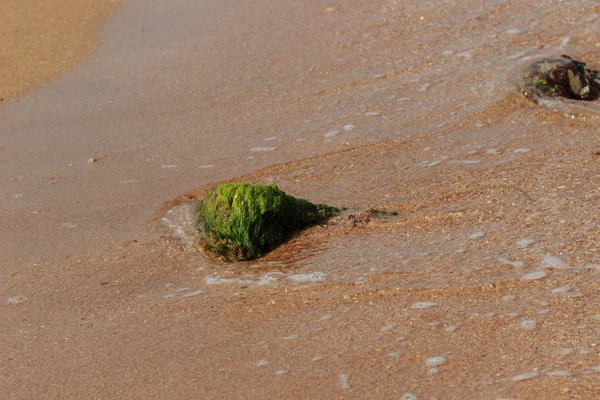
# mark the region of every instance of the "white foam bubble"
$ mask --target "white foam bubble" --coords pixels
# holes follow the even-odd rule
[[[556,371],[551,371],[546,374],[549,376],[566,376],[568,377],[573,375],[570,371],[566,370],[554,370]]]
[[[556,353],[560,355],[568,355],[573,353],[574,349],[572,348],[561,348],[557,350]]]
[[[503,257],[499,257],[501,258],[498,258],[498,261],[506,265],[509,265],[515,268],[521,268],[524,266],[524,262],[520,261],[511,261],[508,259]]]
[[[527,273],[521,276],[521,279],[528,280],[536,280],[541,279],[546,277],[548,275],[543,271],[537,271],[533,272]]]
[[[450,333],[455,331],[457,328],[457,326],[449,326],[445,328],[446,333],[447,332],[451,332]]]
[[[273,373],[276,375],[283,375],[288,373],[288,371],[286,370],[281,369],[283,370],[278,370]]]
[[[535,320],[524,320],[520,322],[520,327],[523,329],[527,330],[531,330],[535,329],[537,324]]]
[[[243,285],[249,285],[255,282],[251,280],[245,280],[234,278],[224,278],[217,276],[214,277],[205,277],[203,281],[205,284],[210,285],[224,285],[228,284]]]
[[[423,92],[427,90],[431,87],[431,83],[427,82],[425,82],[419,87],[418,91],[419,91]]]
[[[351,389],[351,386],[349,382],[350,376],[349,374],[345,373],[341,373],[340,376],[340,385],[342,389]]]
[[[438,165],[444,161],[443,159],[439,159],[441,160],[428,161],[422,166],[427,167],[432,167]]]
[[[327,138],[331,138],[336,136],[341,132],[338,130],[333,130],[324,134],[324,137]]]
[[[28,297],[22,295],[19,295],[15,296],[8,298],[7,303],[8,304],[20,304],[25,303],[28,299]]]
[[[535,243],[535,240],[530,238],[524,238],[520,240],[519,239],[516,243],[516,246],[519,248],[525,248],[534,243]]]
[[[418,400],[418,397],[415,395],[409,392],[407,392],[402,395],[399,400]]]
[[[251,152],[271,152],[277,150],[277,147],[255,147],[250,149]]]
[[[563,286],[557,287],[552,289],[551,292],[554,293],[566,293],[572,290],[572,287],[569,285],[565,285]]]
[[[183,295],[183,297],[193,297],[201,294],[204,292],[201,290],[194,290],[196,291],[192,291]]]
[[[411,309],[424,309],[434,307],[438,305],[438,303],[426,301],[422,302],[418,302],[414,303],[411,305]]]
[[[295,274],[291,274],[287,276],[287,279],[294,282],[322,282],[326,280],[327,274],[326,274],[322,272],[312,272],[314,273]]]
[[[364,115],[367,116],[378,116],[381,114],[378,112],[365,112]]]
[[[583,374],[588,374],[600,372],[600,365],[596,366],[594,366],[583,371]]]
[[[561,259],[557,257],[553,256],[545,256],[542,260],[540,265],[544,268],[558,268],[560,269],[569,268],[571,267],[567,264]]]
[[[260,285],[267,285],[272,284],[278,281],[280,278],[285,276],[285,274],[279,271],[270,271],[261,277],[258,283]]]
[[[533,371],[531,372],[518,375],[512,377],[511,380],[516,382],[521,381],[522,381],[538,377],[539,375],[540,374],[536,371]]]
[[[481,231],[480,232],[476,232],[469,235],[469,238],[472,239],[476,239],[481,238],[485,236],[485,232]]]
[[[343,130],[348,131],[350,131],[356,129],[356,126],[352,124],[348,124],[343,126]]]
[[[447,358],[443,356],[432,356],[434,357],[430,357],[425,360],[425,365],[432,367],[440,366],[445,364],[447,362]]]
[[[259,360],[256,364],[257,367],[260,367],[265,366],[269,364],[269,361],[265,359],[261,359],[263,360]]]

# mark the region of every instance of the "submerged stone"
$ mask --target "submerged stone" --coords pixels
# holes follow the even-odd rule
[[[600,97],[600,74],[586,67],[585,63],[574,60],[567,55],[548,57],[534,62],[521,71],[520,91],[527,97],[537,102],[540,98],[555,97],[562,97],[570,99],[583,100],[595,100]]]
[[[264,255],[285,241],[292,233],[335,215],[339,212],[337,208],[321,204],[314,204],[306,200],[293,197],[286,194],[275,185],[255,185],[244,183],[229,183],[210,188],[197,209],[197,213],[202,222],[206,236],[206,244],[205,249],[231,261],[238,261],[254,259]]]

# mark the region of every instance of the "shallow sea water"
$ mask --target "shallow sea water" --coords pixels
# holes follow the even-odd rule
[[[323,143],[321,155],[292,161],[234,179],[277,184],[292,195],[349,208],[357,212],[373,207],[398,211],[400,216],[351,227],[346,213],[327,224],[307,230],[261,260],[234,264],[205,259],[198,250],[194,216],[189,206],[177,206],[163,218],[172,235],[182,240],[205,288],[225,285],[261,287],[351,284],[368,291],[380,287],[407,289],[478,287],[542,279],[561,265],[548,265],[548,260],[566,255],[577,262],[565,268],[595,269],[600,260],[594,250],[574,255],[573,250],[591,242],[598,224],[585,218],[591,211],[588,201],[599,195],[592,187],[584,199],[569,199],[567,187],[581,187],[591,172],[578,178],[569,174],[564,186],[553,187],[561,168],[545,167],[544,158],[586,164],[573,153],[588,146],[580,135],[595,128],[600,112],[600,103],[554,99],[535,104],[518,94],[518,72],[532,61],[553,54],[565,53],[588,62],[590,68],[600,68],[595,53],[600,45],[592,37],[600,22],[595,6],[581,7],[567,20],[556,20],[564,5],[518,6],[502,2],[464,9],[465,3],[441,2],[436,8],[388,1],[382,11],[370,5],[356,5],[334,11],[350,17],[358,9],[369,16],[361,21],[349,19],[336,28],[343,38],[331,39],[339,46],[354,42],[358,58],[347,64],[315,65],[308,77],[315,78],[314,71],[334,77],[323,81],[322,90],[296,98],[296,104],[310,103],[318,111],[301,126],[264,139],[264,143],[277,141],[277,147],[249,146],[248,159],[262,152],[280,153]],[[398,22],[405,18],[419,18],[422,22],[421,32],[444,23],[443,15],[465,13],[465,29],[442,39],[435,29],[401,46],[394,42],[395,23],[377,24],[378,20]],[[554,147],[557,139],[571,149],[565,153]],[[499,17],[503,11],[511,13],[510,21]],[[587,23],[575,25],[571,23],[583,17]],[[539,140],[532,138],[531,131],[539,132]],[[544,229],[533,229],[542,220]]]

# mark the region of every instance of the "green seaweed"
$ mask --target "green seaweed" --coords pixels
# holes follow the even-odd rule
[[[288,239],[291,234],[339,213],[338,208],[320,204],[314,204],[306,200],[293,197],[286,194],[275,185],[255,185],[244,183],[229,183],[210,188],[196,211],[202,221],[206,238],[206,250],[232,261],[250,260],[261,257]]]

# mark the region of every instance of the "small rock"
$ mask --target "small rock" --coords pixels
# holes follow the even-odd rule
[[[94,158],[90,158],[86,161],[90,164],[94,163],[98,160]]]
[[[600,76],[598,72],[588,69],[585,63],[574,60],[567,55],[548,57],[534,62],[524,69],[521,73],[520,91],[527,97],[537,102],[539,98],[557,97],[561,97],[578,100],[594,100],[600,97]]]

